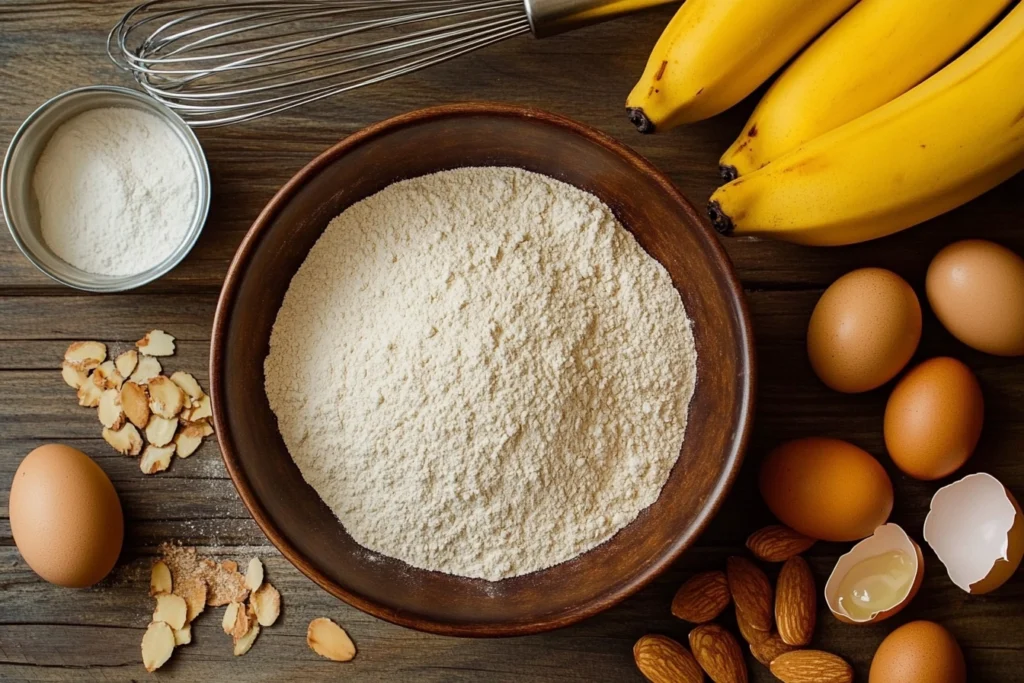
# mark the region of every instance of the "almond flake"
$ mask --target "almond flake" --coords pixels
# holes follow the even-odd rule
[[[174,438],[178,425],[177,420],[164,418],[158,415],[153,415],[149,420],[145,430],[146,439],[153,446],[160,447],[167,446]]]
[[[232,627],[230,635],[236,643],[250,632],[252,625],[257,623],[256,617],[250,606],[242,604],[235,612],[235,621]]]
[[[175,638],[173,630],[166,622],[154,622],[149,624],[142,640],[142,657],[145,668],[149,672],[155,671],[168,661],[175,647]]]
[[[191,643],[191,623],[185,625],[182,629],[172,629],[174,636],[175,647],[179,646],[186,645]]]
[[[187,608],[187,613],[186,620],[190,624],[198,615],[204,611],[207,598],[208,590],[206,582],[201,578],[197,577],[193,577],[185,581],[179,583],[177,593],[185,600]]]
[[[97,407],[102,396],[103,390],[90,380],[87,380],[80,385],[77,393],[79,405],[85,407]]]
[[[143,385],[147,384],[153,378],[161,375],[162,367],[157,359],[149,356],[143,356],[138,362],[134,372],[130,375],[130,380],[138,384]]]
[[[120,393],[120,401],[123,409],[128,419],[132,424],[141,429],[147,427],[151,414],[149,406],[149,398],[146,389],[133,381],[123,383]]]
[[[62,361],[62,377],[67,384],[72,388],[76,390],[89,379],[88,373],[76,365],[67,361]]]
[[[120,403],[120,395],[118,390],[112,388],[106,390],[102,393],[98,408],[98,416],[100,421],[107,429],[118,430],[125,424],[125,414]]]
[[[75,342],[70,345],[65,353],[64,360],[73,365],[84,371],[89,371],[99,366],[106,358],[106,347],[103,343],[92,341]]]
[[[334,661],[344,662],[352,660],[356,653],[356,648],[347,633],[338,625],[328,618],[317,618],[310,622],[307,632],[307,643],[317,654]]]
[[[241,656],[247,653],[251,648],[260,631],[260,625],[255,621],[253,621],[250,630],[241,638],[234,643],[233,655],[237,656]]]
[[[262,563],[259,558],[253,557],[248,564],[245,576],[245,585],[251,592],[256,590],[263,584],[264,568]]]
[[[138,362],[138,354],[136,350],[131,349],[119,355],[114,361],[115,367],[122,377],[129,377],[134,371]]]
[[[195,400],[201,399],[204,393],[197,381],[191,374],[180,371],[176,371],[169,378],[186,393],[190,399]]]
[[[234,574],[238,573],[238,566],[236,562],[232,560],[224,560],[219,565],[222,570],[226,572]]]
[[[161,560],[157,560],[153,565],[151,569],[150,596],[154,596],[172,592],[172,577],[169,569],[166,563]]]
[[[151,411],[157,415],[169,419],[176,418],[184,406],[185,394],[179,387],[168,378],[161,375],[148,380],[148,388],[150,399],[149,406]]]
[[[141,437],[134,425],[130,424],[125,424],[117,431],[105,428],[103,431],[103,437],[115,450],[123,455],[137,456],[142,450],[143,442]]]
[[[156,595],[157,604],[153,616],[153,622],[163,622],[175,629],[181,629],[187,622],[187,606],[185,600],[181,597],[172,593]]]
[[[175,338],[161,330],[153,330],[145,335],[142,339],[137,342],[138,349],[144,354],[151,357],[158,356],[169,356],[174,354],[175,348]]]
[[[240,603],[236,602],[230,602],[226,608],[222,620],[222,629],[226,634],[231,635],[235,624],[240,607]]]
[[[160,447],[148,445],[143,452],[140,464],[141,471],[145,474],[154,474],[164,471],[168,468],[174,452],[174,446]]]
[[[189,431],[192,427],[187,427],[175,437],[176,455],[180,458],[188,458],[198,449],[202,442],[202,436],[190,434]]]
[[[264,583],[261,587],[251,594],[250,599],[250,603],[256,615],[259,624],[264,627],[272,626],[276,621],[280,613],[281,599],[279,591],[269,583]]]
[[[206,395],[193,402],[190,409],[182,415],[183,419],[190,423],[198,422],[205,419],[212,417],[212,410],[209,396]]]
[[[104,390],[109,389],[119,389],[123,383],[124,379],[115,366],[114,362],[108,360],[103,363],[94,370],[90,378],[98,387]]]

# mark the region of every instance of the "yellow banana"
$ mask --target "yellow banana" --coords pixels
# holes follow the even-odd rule
[[[776,80],[755,109],[743,132],[721,159],[722,173],[728,180],[752,171],[798,146],[894,99],[933,73],[968,44],[1010,4],[1008,0],[862,0],[813,43]]]
[[[707,118],[726,110],[747,96],[837,17],[857,0],[686,0],[669,24],[656,44],[643,75],[627,99],[627,113],[640,132],[648,133]]]
[[[766,236],[809,245],[840,245],[860,242],[894,233],[955,208],[1024,169],[1024,4],[1018,4],[1006,17],[964,54],[921,84],[887,104],[809,142],[752,173],[727,183],[712,195],[709,210],[716,227],[723,233]]]

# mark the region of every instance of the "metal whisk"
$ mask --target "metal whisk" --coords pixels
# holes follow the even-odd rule
[[[529,31],[539,38],[672,0],[259,0],[212,3],[178,0],[151,0],[129,11],[110,32],[107,43],[108,54],[119,67],[131,71],[142,89],[178,112],[192,127],[211,127],[253,120],[431,66]]]

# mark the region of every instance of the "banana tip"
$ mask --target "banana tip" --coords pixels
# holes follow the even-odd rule
[[[711,201],[708,205],[708,214],[715,229],[722,235],[729,235],[733,233],[734,227],[732,220],[722,210],[718,201]]]
[[[738,170],[734,165],[722,164],[719,167],[720,176],[727,182],[734,180],[740,176]]]
[[[627,116],[641,134],[649,134],[655,132],[655,125],[645,113],[642,108],[636,107],[627,107]]]

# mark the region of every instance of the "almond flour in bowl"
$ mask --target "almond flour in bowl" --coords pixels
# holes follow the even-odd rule
[[[548,177],[512,168],[465,168],[399,182],[348,208],[329,225],[291,282],[275,323],[264,368],[267,394],[285,444],[304,477],[360,545],[420,568],[493,581],[530,573],[571,559],[605,542],[657,499],[680,453],[696,376],[695,342],[683,304],[665,269],[645,252],[596,197]]]

